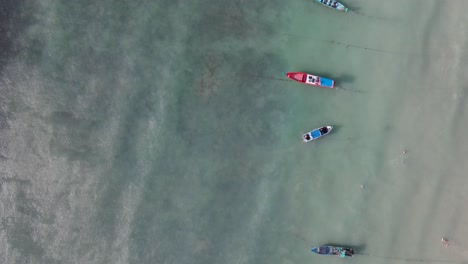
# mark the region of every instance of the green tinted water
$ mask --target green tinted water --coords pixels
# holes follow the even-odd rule
[[[408,261],[461,260],[464,256],[464,194],[467,148],[462,142],[467,127],[465,103],[466,42],[464,4],[433,1],[345,1],[354,12],[340,13],[311,2],[252,1],[223,2],[206,0],[198,3],[163,2],[85,1],[25,1],[12,16],[11,32],[16,53],[2,61],[2,146],[1,208],[2,212],[1,261],[7,263],[267,263],[344,262],[312,255],[309,248],[329,243],[353,246],[359,252],[374,254],[343,261],[365,263]],[[279,80],[286,71],[304,71],[335,79],[338,89],[332,91]],[[334,125],[331,135],[307,144],[301,143],[301,134],[323,125]],[[454,241],[449,252],[439,245],[441,235]]]

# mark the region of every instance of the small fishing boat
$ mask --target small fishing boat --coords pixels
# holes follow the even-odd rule
[[[335,9],[341,11],[348,12],[348,8],[344,6],[344,5],[337,1],[333,0],[315,0],[316,2],[326,6],[330,8]]]
[[[286,75],[289,79],[302,83],[314,86],[316,86],[328,88],[334,88],[334,80],[329,79],[322,77],[310,74],[299,72],[290,72],[286,74]]]
[[[354,253],[354,250],[350,248],[339,247],[333,246],[319,246],[321,247],[316,247],[311,249],[311,252],[315,253],[315,254],[331,256],[338,256],[342,258],[347,257],[352,257]]]
[[[330,133],[333,128],[332,126],[325,126],[323,127],[317,128],[303,135],[303,140],[304,142],[308,142],[316,139],[326,135]]]

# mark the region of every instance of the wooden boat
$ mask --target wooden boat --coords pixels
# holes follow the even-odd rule
[[[338,256],[342,258],[348,257],[352,257],[354,253],[354,250],[350,248],[339,247],[333,246],[319,246],[321,247],[316,247],[311,249],[311,252],[315,253],[315,254],[331,256]]]
[[[316,139],[326,135],[330,133],[333,128],[332,126],[325,126],[323,127],[317,128],[303,135],[303,141],[305,142],[309,142]]]
[[[329,79],[322,77],[310,74],[299,72],[290,72],[286,74],[286,75],[289,79],[302,83],[314,86],[316,86],[328,88],[334,88],[334,80]]]
[[[348,8],[344,6],[344,5],[337,1],[333,0],[315,0],[316,2],[326,6],[330,8],[335,9],[341,11],[348,12]]]

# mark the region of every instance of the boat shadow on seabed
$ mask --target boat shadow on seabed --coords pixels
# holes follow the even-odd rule
[[[363,251],[366,249],[366,245],[364,244],[354,245],[346,244],[342,244],[330,242],[331,243],[327,243],[320,245],[323,246],[333,246],[337,247],[348,248],[353,249],[355,253],[353,254],[358,254],[358,253]]]
[[[347,3],[350,1],[341,0],[339,1],[349,9],[348,13],[350,14],[354,14],[359,16],[366,17],[372,19],[374,19],[386,21],[398,21],[397,19],[393,19],[386,17],[370,15],[366,14],[362,9],[362,8],[357,5],[353,3]]]
[[[355,81],[355,77],[351,75],[347,74],[338,75],[338,76],[332,74],[332,75],[326,73],[318,72],[314,72],[315,75],[320,76],[324,76],[331,79],[335,81],[336,84],[335,89],[339,91],[340,90],[348,91],[350,92],[363,94],[367,92],[362,90],[358,90],[347,87]],[[305,70],[301,72],[307,72],[309,71]]]

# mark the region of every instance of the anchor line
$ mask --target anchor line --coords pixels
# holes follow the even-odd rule
[[[391,54],[408,55],[417,55],[417,54],[405,52],[390,51],[386,50],[378,49],[367,47],[350,44],[346,43],[342,43],[337,41],[312,38],[307,36],[299,35],[295,34],[283,33],[283,35],[288,36],[295,37],[299,37],[309,39],[313,41],[328,43],[336,45],[344,46],[347,48],[349,47],[359,49],[371,51],[376,52]]]
[[[355,255],[362,255],[369,256],[377,258],[386,259],[397,260],[411,262],[430,262],[449,263],[461,263],[461,261],[440,260],[432,259],[428,259],[410,258],[405,258],[393,257],[379,256],[367,253],[357,252],[356,251]]]
[[[335,87],[337,91],[342,90],[343,90],[356,93],[361,93],[361,94],[365,93],[364,91],[354,90],[349,89],[336,86],[337,87]]]
[[[260,78],[272,80],[281,81],[289,81],[287,82],[291,81],[286,79],[281,79],[277,78],[264,76],[254,75],[250,75],[250,77],[256,78]]]
[[[365,17],[373,19],[382,20],[389,20],[381,17],[372,16],[361,13],[357,11],[351,10],[347,11],[352,14],[354,14]]]

